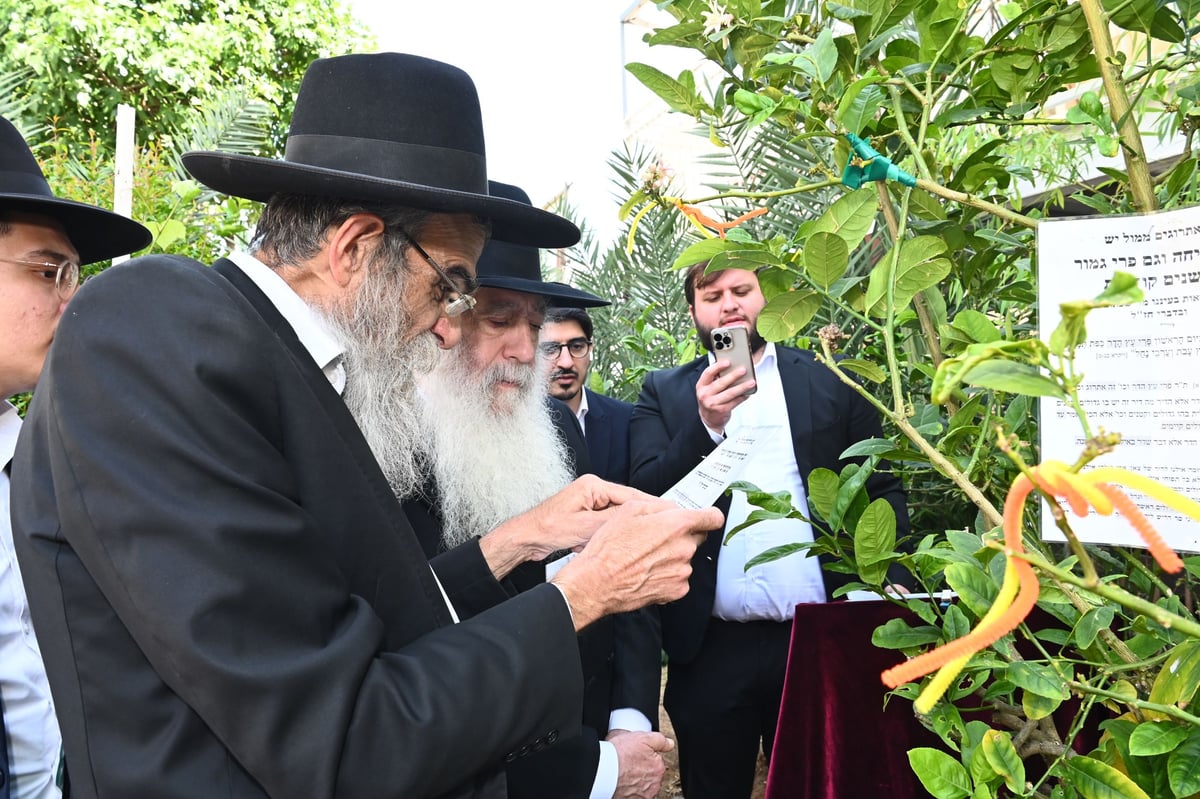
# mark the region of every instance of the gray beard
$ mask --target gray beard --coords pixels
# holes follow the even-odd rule
[[[428,373],[437,362],[438,347],[432,334],[424,331],[414,336],[412,315],[404,309],[402,301],[404,273],[372,269],[357,294],[351,301],[318,311],[343,346],[342,364],[346,372],[346,385],[343,398],[394,493],[401,498],[419,493],[427,471],[420,455],[419,441],[422,431],[417,385],[419,376]]]
[[[437,509],[442,519],[443,545],[449,550],[487,531],[534,506],[567,485],[573,477],[566,448],[551,418],[546,396],[549,363],[544,368],[507,364],[489,367],[482,373],[471,364],[471,354],[465,343],[454,350],[442,352],[438,367],[422,382],[421,395],[427,459],[437,486]],[[493,388],[500,379],[523,383],[519,389],[511,390]]]

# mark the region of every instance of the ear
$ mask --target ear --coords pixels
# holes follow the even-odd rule
[[[369,259],[381,242],[385,231],[385,226],[381,218],[373,214],[359,213],[349,217],[330,233],[326,250],[329,279],[339,287],[344,288],[354,280],[357,273],[364,272]]]

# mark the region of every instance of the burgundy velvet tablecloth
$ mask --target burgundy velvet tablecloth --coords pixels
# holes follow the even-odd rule
[[[917,624],[915,614],[884,601],[799,605],[796,611],[778,726],[766,785],[766,799],[866,799],[873,796],[894,799],[929,797],[911,771],[906,751],[917,746],[939,746],[939,740],[916,721],[910,702],[894,698],[883,708],[886,691],[879,674],[902,659],[900,652],[875,648],[870,641],[873,629],[893,618],[904,617]]]

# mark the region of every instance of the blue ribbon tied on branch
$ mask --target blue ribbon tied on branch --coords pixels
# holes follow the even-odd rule
[[[854,155],[848,162],[843,173],[842,183],[852,189],[859,189],[865,182],[893,180],[910,187],[916,187],[916,178],[898,167],[887,158],[879,153],[866,141],[854,134],[847,132],[845,135],[852,148]]]

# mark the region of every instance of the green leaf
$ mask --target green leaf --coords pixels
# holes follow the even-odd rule
[[[818,35],[814,43],[799,54],[795,60],[795,65],[800,72],[806,75],[814,81],[823,85],[827,83],[835,70],[837,62],[837,50],[830,28],[824,27]]]
[[[890,452],[895,448],[895,444],[887,439],[872,438],[861,440],[850,446],[839,455],[839,459],[846,459]]]
[[[923,747],[909,750],[908,755],[910,765],[924,787],[936,799],[960,799],[971,795],[971,780],[963,765],[946,753],[936,749]]]
[[[1074,627],[1073,635],[1080,649],[1086,649],[1091,646],[1100,630],[1109,628],[1114,618],[1114,610],[1112,606],[1106,605],[1091,609],[1081,617]]]
[[[1151,689],[1148,701],[1160,704],[1182,704],[1190,702],[1200,683],[1200,641],[1189,640],[1178,645],[1163,664]]]
[[[803,251],[805,271],[812,281],[820,288],[827,291],[845,272],[849,264],[849,250],[844,239],[834,233],[821,231],[810,236],[806,242]]]
[[[752,567],[775,561],[788,556],[805,551],[810,548],[810,543],[790,543],[773,547],[758,554],[749,559],[745,566],[745,571],[749,571]]]
[[[693,77],[690,72],[681,73],[682,80],[674,79],[652,66],[635,62],[626,65],[626,69],[644,85],[674,110],[694,117],[698,116],[701,111],[709,107],[696,93]]]
[[[1060,396],[1062,392],[1057,383],[1045,375],[1035,366],[1014,361],[990,360],[979,364],[968,372],[963,379],[968,384],[999,391],[1032,396]]]
[[[829,469],[817,468],[810,473],[807,486],[808,500],[811,508],[817,512],[824,519],[828,519],[832,513],[840,482],[837,474]]]
[[[962,637],[970,632],[971,625],[965,614],[957,604],[951,604],[946,609],[943,622],[943,640],[948,642]]]
[[[1022,707],[1027,717],[1032,720],[1038,720],[1049,717],[1061,704],[1063,700],[1056,698],[1048,698],[1029,691],[1022,691]]]
[[[1166,754],[1176,749],[1189,736],[1189,727],[1170,721],[1149,721],[1140,724],[1135,728],[1129,739],[1129,748],[1131,754],[1139,756],[1148,756]]]
[[[973,342],[991,342],[1001,339],[1002,335],[995,325],[985,314],[970,309],[966,309],[958,312],[950,324],[954,328],[962,332]]]
[[[870,503],[859,519],[854,532],[854,557],[858,573],[864,582],[871,585],[881,585],[889,564],[887,559],[894,554],[893,550],[896,542],[896,518],[894,510],[886,499],[880,498]]]
[[[845,467],[839,477],[840,483],[837,496],[831,514],[826,520],[832,530],[836,531],[840,529],[856,498],[860,493],[873,470],[877,459],[872,456],[861,465],[855,464],[850,464]]]
[[[867,361],[856,359],[844,359],[837,362],[839,367],[858,376],[876,383],[883,383],[886,379],[886,375],[880,367],[873,363]]]
[[[760,312],[757,324],[758,331],[767,341],[785,341],[799,334],[809,323],[820,308],[821,298],[819,294],[806,290],[797,290],[781,294],[771,299]]]
[[[1060,355],[1064,355],[1086,340],[1086,317],[1090,311],[1097,308],[1128,305],[1140,302],[1144,299],[1144,293],[1137,284],[1137,278],[1131,274],[1121,271],[1114,271],[1111,279],[1103,291],[1093,299],[1068,302],[1060,304],[1061,319],[1048,341],[1051,352]]]
[[[1115,768],[1091,757],[1080,756],[1060,761],[1066,772],[1068,778],[1084,799],[1151,799],[1148,795],[1135,783]]]
[[[1187,739],[1169,754],[1167,769],[1171,788],[1176,797],[1189,797],[1200,791],[1200,729],[1190,726]]]
[[[1013,744],[1009,733],[992,729],[986,732],[980,746],[988,764],[994,772],[1003,778],[1008,789],[1015,794],[1023,794],[1025,790],[1025,771],[1023,762]]]
[[[860,134],[865,126],[874,121],[877,112],[886,100],[886,93],[876,83],[883,79],[878,76],[862,78],[851,85],[843,96],[838,109],[836,119],[849,133]]]
[[[688,246],[677,258],[672,266],[672,270],[680,270],[698,263],[710,260],[720,253],[745,246],[737,242],[715,237],[701,240]]]
[[[872,187],[864,187],[839,197],[809,228],[810,236],[820,232],[837,233],[846,243],[849,251],[855,250],[862,242],[873,227],[878,207],[877,191]]]
[[[895,310],[899,311],[907,307],[915,294],[937,284],[949,274],[951,269],[950,261],[939,256],[946,251],[945,241],[935,236],[919,236],[900,243],[900,253],[893,272],[891,268],[893,253],[888,253],[873,269],[869,278],[865,302],[866,311],[873,316],[881,317],[886,316],[889,278],[891,283]]]
[[[1110,691],[1119,695],[1125,702],[1132,702],[1137,700],[1138,694],[1137,690],[1128,680],[1119,680],[1110,686]]]
[[[1017,686],[1035,694],[1051,699],[1065,699],[1069,695],[1066,686],[1062,679],[1048,666],[1027,661],[1017,661],[1010,664],[1006,673],[1008,679]]]
[[[884,649],[911,649],[935,643],[940,639],[940,633],[937,628],[927,625],[911,627],[903,619],[894,618],[873,631],[871,641],[872,645]]]
[[[961,602],[978,618],[982,618],[990,608],[998,593],[998,588],[988,575],[979,566],[962,563],[953,563],[945,569],[945,581],[958,595]]]

